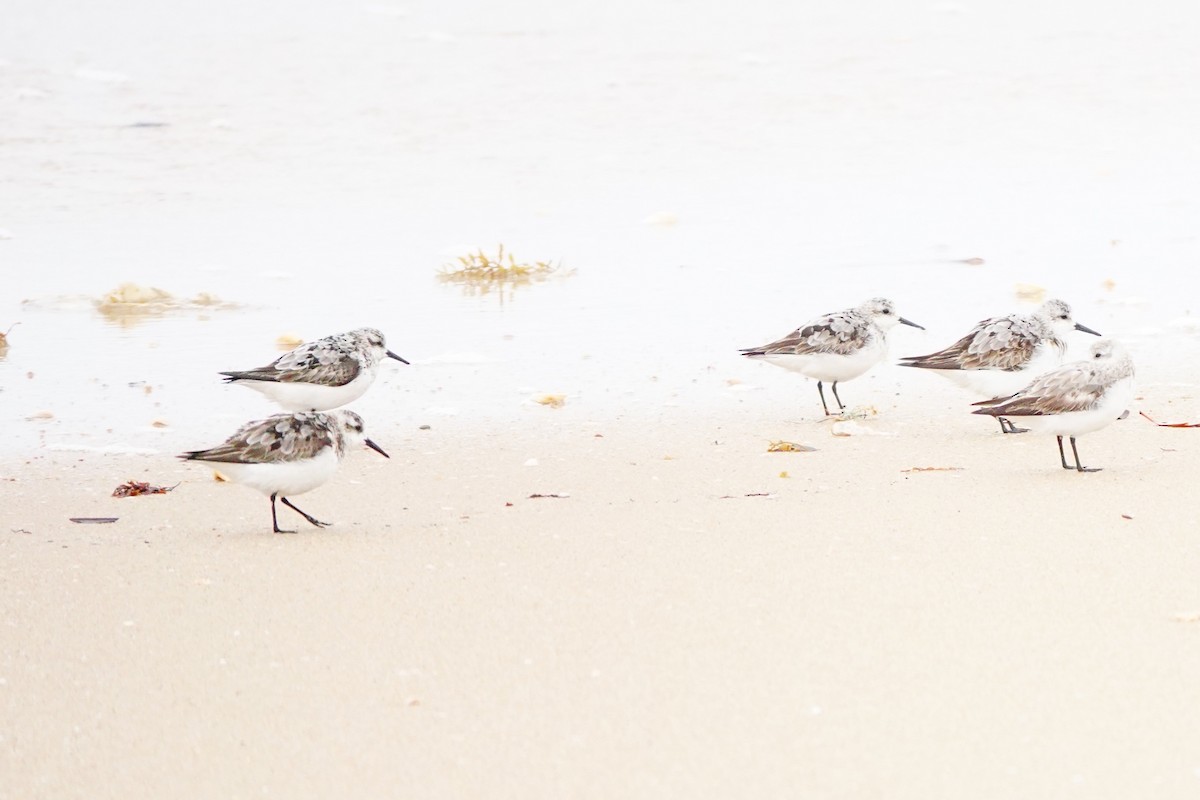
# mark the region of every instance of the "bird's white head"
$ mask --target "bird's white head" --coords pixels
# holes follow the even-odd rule
[[[382,332],[374,328],[367,327],[354,330],[352,334],[367,350],[370,355],[371,364],[377,363],[386,357],[408,364],[409,362],[386,348],[386,341]]]
[[[364,423],[361,417],[355,412],[344,409],[330,412],[330,416],[336,420],[341,433],[343,447],[343,451],[349,447],[362,445],[374,450],[384,456],[390,458],[386,452],[366,436]]]
[[[892,302],[885,298],[872,298],[859,306],[856,310],[873,321],[875,325],[886,331],[899,323],[924,330],[923,327],[898,315]]]
[[[1112,339],[1102,339],[1092,344],[1089,352],[1090,360],[1098,362],[1116,360],[1129,354],[1122,344]]]
[[[1052,299],[1045,302],[1037,311],[1036,315],[1045,319],[1056,333],[1077,330],[1099,336],[1100,334],[1096,331],[1076,322],[1073,318],[1072,310],[1069,304],[1059,299]]]
[[[1089,358],[1085,362],[1102,371],[1108,380],[1113,380],[1132,376],[1136,373],[1132,357],[1122,344],[1114,340],[1108,339],[1102,339],[1093,344],[1090,349]]]

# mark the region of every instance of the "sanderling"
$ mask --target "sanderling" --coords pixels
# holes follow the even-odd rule
[[[348,447],[360,443],[387,457],[380,447],[365,436],[362,418],[348,409],[329,413],[301,412],[274,415],[264,420],[247,423],[222,444],[206,450],[191,451],[178,456],[185,460],[206,462],[224,476],[270,495],[273,527],[275,533],[294,533],[279,528],[276,515],[276,497],[315,526],[328,526],[290,503],[288,496],[307,492],[325,483],[333,476]]]
[[[920,325],[898,316],[891,301],[881,298],[874,298],[853,309],[827,314],[809,322],[782,339],[760,347],[741,350],[742,354],[751,358],[761,359],[817,380],[818,390],[826,416],[830,414],[823,393],[823,381],[831,381],[833,393],[841,411],[845,408],[838,395],[837,384],[861,375],[887,356],[887,333],[897,322],[924,330]]]
[[[993,416],[1017,417],[1032,430],[1056,435],[1062,468],[1094,473],[1098,468],[1084,468],[1080,463],[1076,445],[1076,437],[1102,428],[1123,416],[1133,396],[1134,363],[1123,347],[1111,340],[1103,340],[1092,345],[1090,358],[1061,366],[1042,375],[1012,396],[984,401],[974,405],[987,407],[977,409],[972,413]],[[1063,447],[1063,436],[1069,436],[1075,461],[1074,468],[1067,464]]]
[[[226,381],[256,389],[289,411],[322,411],[337,408],[361,397],[374,381],[379,364],[385,356],[407,364],[406,360],[386,349],[383,333],[373,328],[362,328],[304,344],[285,354],[269,365],[253,370],[221,372]]]
[[[982,320],[965,336],[945,349],[927,355],[902,358],[899,365],[934,370],[980,396],[991,398],[1011,395],[1026,385],[1035,377],[1062,364],[1067,345],[1059,335],[1072,329],[1100,336],[1098,332],[1074,321],[1068,303],[1053,298],[1029,315],[1016,314]],[[998,417],[1003,433],[1021,432],[1004,417]]]

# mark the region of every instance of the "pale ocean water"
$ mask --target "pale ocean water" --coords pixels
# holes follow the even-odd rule
[[[907,355],[946,345],[980,318],[1033,307],[1016,296],[1017,284],[1035,285],[1074,304],[1077,320],[1130,344],[1144,385],[1196,384],[1200,334],[1200,50],[1200,7],[1181,2],[1134,8],[1114,3],[765,3],[361,3],[114,3],[103,8],[16,0],[0,29],[0,330],[18,321],[0,368],[0,455],[23,456],[49,449],[176,451],[217,442],[243,421],[274,412],[257,394],[223,386],[215,372],[270,362],[280,334],[312,338],[363,325],[378,326],[413,367],[386,363],[377,386],[356,406],[373,430],[406,436],[418,426],[518,426],[542,410],[529,401],[540,393],[567,394],[566,419],[645,419],[784,402],[789,411],[815,404],[815,392],[795,377],[738,359],[737,349],[774,339],[810,317],[882,294],[929,331],[895,330],[892,352]],[[523,260],[556,260],[574,275],[498,296],[469,296],[436,280],[437,268],[469,250],[503,244]],[[107,321],[89,302],[127,281],[188,297],[204,291],[238,307],[173,313],[126,326]],[[882,366],[871,380],[919,396],[923,381]]]

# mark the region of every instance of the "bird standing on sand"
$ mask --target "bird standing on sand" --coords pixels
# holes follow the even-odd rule
[[[243,371],[221,372],[227,382],[246,386],[262,393],[289,411],[322,411],[337,408],[361,397],[373,383],[380,363],[386,357],[408,364],[406,360],[386,348],[384,334],[373,328],[362,328],[301,345],[265,367]]]
[[[974,405],[986,407],[975,410],[974,414],[1020,418],[1022,423],[1034,431],[1056,435],[1062,468],[1091,473],[1100,469],[1081,466],[1077,450],[1076,437],[1101,429],[1123,415],[1133,396],[1134,365],[1131,358],[1121,345],[1111,340],[1102,340],[1092,345],[1089,359],[1067,364],[1044,374],[1012,396],[984,401]],[[1069,437],[1075,462],[1073,467],[1066,462],[1063,444],[1063,436]]]
[[[1073,329],[1098,336],[1098,332],[1074,321],[1070,306],[1062,300],[1053,299],[1046,302],[1032,314],[990,318],[977,323],[969,333],[945,349],[926,355],[901,358],[900,365],[936,371],[980,396],[991,398],[1010,395],[1022,388],[1035,377],[1062,364],[1067,345],[1060,335]],[[1021,432],[1006,418],[998,417],[1003,434]]]
[[[760,347],[744,349],[741,354],[753,359],[760,359],[815,379],[825,414],[830,414],[823,392],[823,381],[831,381],[833,394],[840,410],[845,408],[838,394],[837,383],[859,377],[887,356],[887,332],[898,323],[925,330],[921,326],[898,315],[891,300],[875,297],[855,308],[827,314],[807,323],[782,339]]]
[[[295,533],[278,527],[275,501],[277,497],[315,526],[322,527],[329,524],[316,519],[291,503],[287,496],[300,494],[321,486],[333,476],[350,446],[362,444],[387,457],[387,453],[365,436],[362,418],[352,411],[341,410],[328,413],[302,412],[274,415],[264,420],[247,423],[223,443],[210,449],[186,452],[179,458],[207,463],[226,477],[270,495],[274,533]]]

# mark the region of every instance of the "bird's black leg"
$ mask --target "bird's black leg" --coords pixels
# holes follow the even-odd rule
[[[286,505],[304,517],[308,522],[317,527],[326,527],[330,525],[330,523],[323,522],[317,519],[300,509],[285,497],[280,497],[280,500]]]
[[[837,388],[837,381],[834,381],[831,386],[835,399],[837,402],[840,410],[844,411],[845,407],[838,395]]]
[[[823,384],[819,379],[818,384],[818,389],[823,407],[825,415],[828,416],[830,415],[824,396],[823,391]]]
[[[277,520],[276,507],[275,501],[277,495],[273,493],[270,497],[272,510],[273,532],[276,533],[294,533],[297,531],[291,530],[284,530],[279,528]],[[284,502],[287,502],[285,498]]]
[[[1077,472],[1096,472],[1101,470],[1103,468],[1089,468],[1083,467],[1080,463],[1079,457],[1077,452],[1076,439],[1072,436],[1070,440],[1075,460]]]
[[[1002,433],[1008,434],[1028,432],[1028,429],[1020,428],[1016,427],[1010,420],[1004,417],[997,417],[1001,426]]]
[[[1069,466],[1066,461],[1063,446],[1062,436],[1056,436],[1058,447],[1060,454],[1060,458],[1063,469],[1072,469],[1073,467]]]

